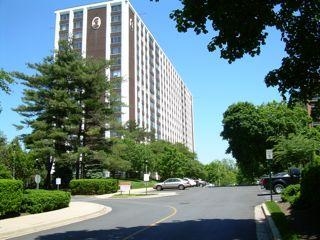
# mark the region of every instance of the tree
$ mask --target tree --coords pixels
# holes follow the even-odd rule
[[[303,167],[308,163],[312,162],[315,154],[319,152],[320,146],[319,141],[320,143],[320,135],[319,131],[312,128],[306,133],[304,132],[296,134],[290,134],[286,137],[282,136],[277,139],[277,143],[274,147],[274,157],[273,164],[281,165],[282,169],[287,169],[292,166]]]
[[[133,120],[129,120],[129,121],[125,123],[123,127],[122,127],[118,130],[117,131],[121,137],[128,138],[126,139],[131,139],[138,143],[143,143],[145,142],[154,140],[154,133],[152,132],[148,132],[145,128],[139,127],[139,125]]]
[[[276,139],[281,136],[287,136],[291,133],[298,133],[306,129],[311,120],[307,113],[306,109],[301,106],[297,106],[293,108],[289,108],[285,103],[279,103],[273,102],[265,105],[255,106],[252,104],[247,102],[230,105],[223,115],[223,130],[221,133],[222,138],[228,141],[229,145],[226,153],[232,153],[233,157],[236,159],[239,169],[244,176],[251,181],[265,173],[267,168],[265,157],[265,150],[268,149],[273,148]],[[274,166],[274,171],[282,170],[284,169],[278,169]]]
[[[105,74],[105,70],[109,65],[107,61],[88,59],[83,59],[78,51],[73,50],[71,44],[65,42],[61,42],[58,51],[52,56],[46,57],[42,63],[34,64],[28,64],[29,68],[33,69],[38,73],[31,76],[17,72],[13,73],[15,77],[23,80],[23,84],[27,87],[24,91],[23,104],[14,109],[26,119],[21,124],[32,128],[32,132],[24,136],[24,140],[26,145],[44,166],[47,172],[45,182],[45,186],[49,189],[51,182],[50,175],[54,162],[63,161],[71,161],[75,162],[76,177],[79,178],[81,169],[82,177],[86,176],[87,167],[92,167],[97,164],[100,166],[105,157],[104,151],[108,147],[105,137],[108,119],[113,113],[113,104],[111,101],[107,104],[105,100],[107,91],[111,89],[113,83],[107,80]]]
[[[320,76],[319,68],[320,64],[320,10],[320,4],[319,0],[308,0],[294,1],[286,0],[282,1],[278,0],[270,1],[240,0],[227,1],[215,0],[180,0],[182,4],[182,9],[178,9],[173,11],[170,16],[176,23],[176,27],[179,32],[185,32],[189,29],[193,29],[196,34],[209,33],[211,27],[214,32],[214,36],[208,45],[208,50],[213,51],[220,49],[221,58],[227,59],[231,63],[247,54],[253,57],[260,54],[262,45],[266,44],[269,29],[273,27],[281,32],[282,40],[285,44],[285,50],[287,54],[282,60],[281,68],[270,71],[265,78],[266,86],[277,86],[284,100],[289,93],[291,102],[299,99],[305,101],[319,95],[320,90],[320,86],[319,82]]]
[[[173,144],[166,141],[161,140],[159,141],[153,141],[147,145],[151,150],[153,154],[154,162],[153,160],[154,168],[153,166],[154,171],[160,175],[161,179],[165,179],[171,177],[183,177],[204,178],[205,176],[204,166],[196,159],[196,154],[189,151],[184,145],[179,143]]]
[[[15,83],[14,82],[14,80],[9,73],[6,72],[2,69],[0,69],[0,90],[1,90],[7,94],[10,94],[11,90],[10,91],[9,84]],[[1,109],[0,107],[0,111],[1,113]]]
[[[213,183],[218,186],[225,186],[232,185],[237,183],[237,169],[235,165],[231,160],[224,159],[221,161],[216,160],[205,166],[205,170],[207,171],[207,180],[211,183]]]

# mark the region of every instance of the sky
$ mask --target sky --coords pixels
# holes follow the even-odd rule
[[[274,30],[270,29],[266,45],[262,47],[262,53],[256,57],[246,56],[231,64],[220,58],[220,52],[211,53],[207,49],[207,45],[215,33],[211,31],[207,34],[196,35],[191,29],[186,33],[180,33],[176,30],[174,21],[169,18],[170,12],[181,7],[179,0],[160,0],[160,2],[152,2],[148,0],[130,0],[133,6],[158,43],[169,58],[193,95],[194,119],[195,151],[200,162],[207,164],[215,160],[232,159],[231,155],[225,153],[229,143],[221,138],[223,114],[230,105],[245,101],[258,105],[265,104],[274,100],[281,101],[281,97],[276,88],[267,88],[264,82],[265,75],[270,71],[281,66],[281,60],[284,55],[284,45],[281,41],[280,34]],[[42,62],[43,58],[52,55],[54,47],[54,32],[55,16],[54,11],[61,9],[99,2],[98,0],[0,0],[0,67],[7,71],[18,71],[29,74],[33,73],[25,64]],[[0,130],[10,141],[15,137],[23,133],[12,125],[17,124],[23,119],[11,109],[21,104],[23,85],[17,83],[11,87],[12,91],[11,96],[0,92],[0,99],[2,110],[0,114]]]

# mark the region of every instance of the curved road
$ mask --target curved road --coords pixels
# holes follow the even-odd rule
[[[266,200],[262,194],[258,186],[252,186],[250,187],[231,187],[209,188],[193,188],[182,191],[177,191],[178,195],[158,198],[137,199],[101,199],[85,197],[76,197],[72,200],[81,201],[88,201],[106,205],[113,209],[109,214],[93,219],[76,223],[62,227],[19,237],[14,240],[30,239],[47,240],[60,239],[113,240],[182,240],[243,239],[247,240],[256,239],[256,223],[254,217],[254,207]]]

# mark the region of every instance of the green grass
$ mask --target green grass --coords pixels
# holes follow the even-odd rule
[[[131,189],[145,188],[146,186],[145,187],[145,182],[141,180],[135,180],[137,179],[133,180],[131,179],[129,180],[120,180],[120,182],[131,182]],[[155,181],[153,180],[148,182],[147,183],[147,187],[153,187],[154,184],[158,182]]]
[[[127,198],[138,197],[142,197],[146,196],[155,195],[153,194],[148,193],[147,195],[144,193],[140,193],[142,194],[116,194],[111,197],[114,198]]]
[[[293,230],[290,226],[286,217],[279,207],[276,202],[270,201],[268,201],[265,203],[268,209],[275,224],[278,229],[283,240],[299,240],[299,238],[298,236]]]

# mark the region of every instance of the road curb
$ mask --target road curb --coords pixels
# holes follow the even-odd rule
[[[33,221],[37,218],[33,216],[35,215],[30,215],[9,219],[1,220],[0,225],[0,239],[7,239],[46,230],[67,225],[70,224],[98,217],[108,213],[112,210],[111,208],[106,206],[94,203],[82,202],[71,202],[69,207],[53,211],[37,214],[36,213],[38,219],[39,217],[43,220],[38,220],[35,224]],[[79,205],[84,211],[79,212]],[[75,214],[70,214],[73,212],[78,212]],[[86,207],[89,210],[85,211]],[[69,215],[71,217],[65,217]]]
[[[267,224],[270,230],[272,240],[280,240],[282,239],[278,229],[277,228],[266,205],[264,202],[261,206],[263,212],[267,220]]]

